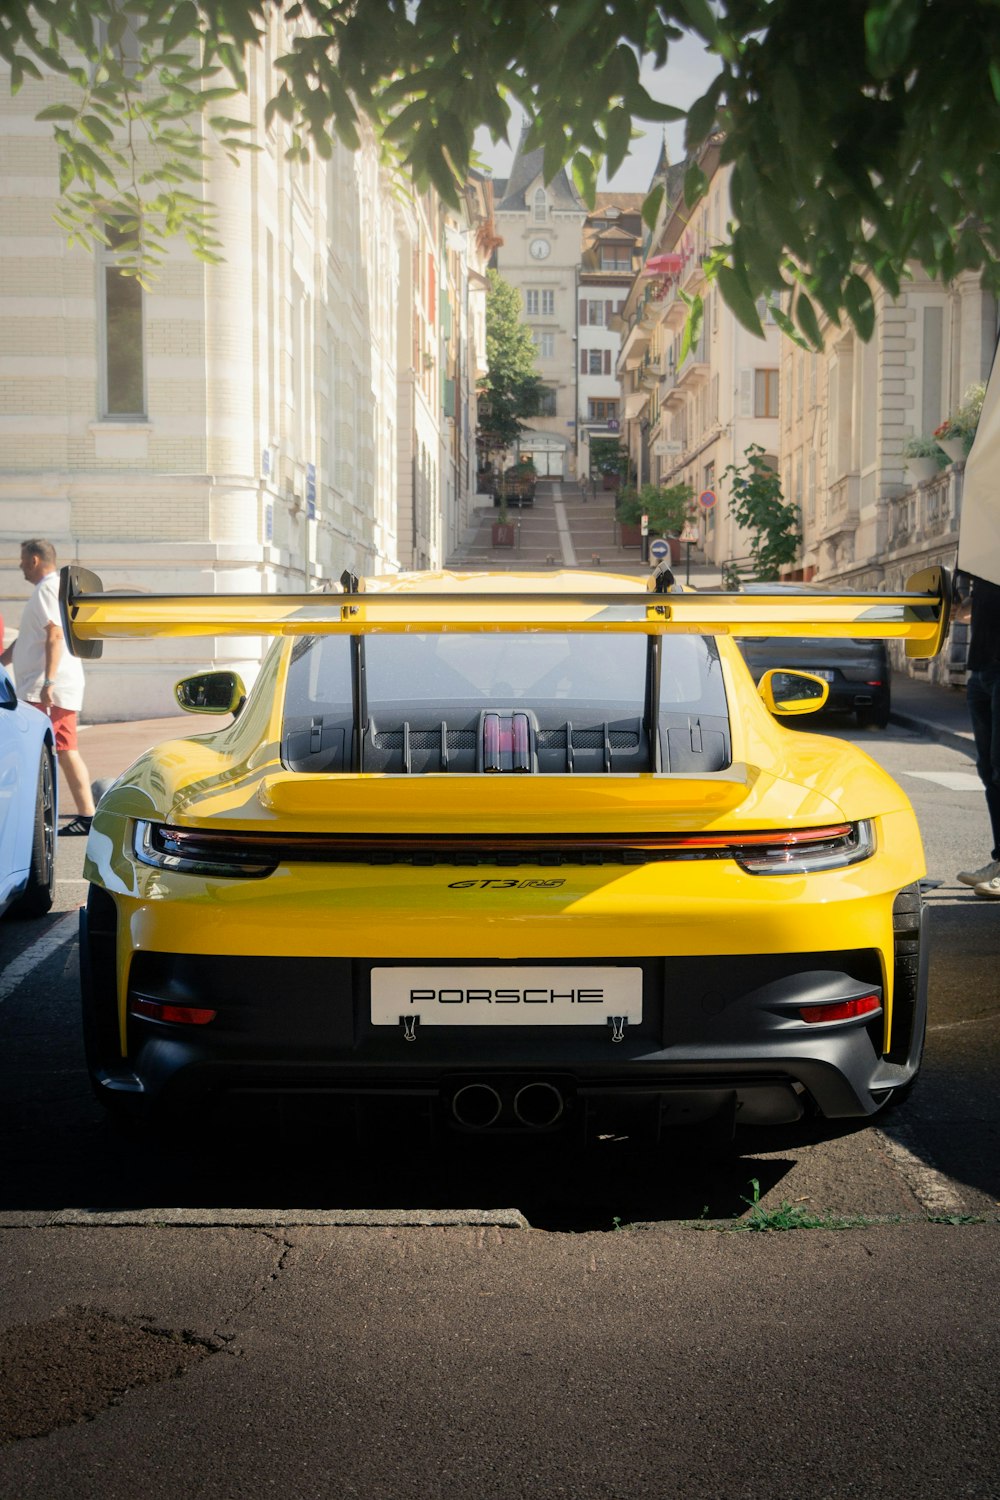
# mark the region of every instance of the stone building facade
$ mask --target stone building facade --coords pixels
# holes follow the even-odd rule
[[[287,126],[278,118],[265,125],[264,104],[275,86],[271,60],[287,46],[283,17],[274,10],[266,45],[249,57],[250,85],[242,106],[259,150],[235,165],[209,142],[204,194],[216,207],[225,263],[206,266],[184,245],[173,245],[162,269],[147,289],[120,273],[113,247],[95,256],[68,245],[52,217],[58,194],[58,163],[50,126],[34,121],[38,109],[69,97],[58,77],[26,84],[14,98],[0,82],[0,250],[4,266],[0,338],[0,611],[15,630],[26,592],[18,568],[18,541],[38,534],[53,539],[62,561],[78,560],[101,574],[107,586],[203,593],[303,591],[326,587],[346,569],[360,574],[440,564],[468,512],[474,480],[475,383],[485,359],[483,270],[488,256],[475,236],[490,193],[481,185],[454,211],[432,195],[405,194],[387,179],[372,137],[353,153],[335,141],[330,160],[287,161]],[[155,716],[173,711],[172,683],[186,671],[222,662],[253,678],[262,647],[257,639],[112,644],[88,670],[87,714],[94,719]]]

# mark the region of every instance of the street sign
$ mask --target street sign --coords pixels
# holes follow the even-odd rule
[[[649,551],[651,558],[660,561],[668,555],[670,550],[668,542],[661,538],[656,538],[650,544]]]
[[[648,513],[642,513],[641,517],[640,530],[642,536],[648,535],[649,523]]]
[[[715,492],[709,489],[705,489],[698,497],[698,503],[701,508],[705,510],[710,510],[716,505],[717,499]]]
[[[654,456],[660,457],[667,456],[675,456],[683,453],[683,445],[680,441],[660,439],[654,442],[652,451]]]

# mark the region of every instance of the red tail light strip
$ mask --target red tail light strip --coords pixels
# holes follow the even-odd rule
[[[837,1002],[800,1007],[799,1014],[802,1020],[812,1024],[819,1024],[870,1017],[881,1010],[881,1001],[876,994]]]
[[[683,835],[580,834],[484,835],[383,834],[349,835],[307,834],[264,834],[202,829],[184,829],[157,825],[158,840],[165,838],[178,853],[210,855],[217,858],[238,852],[272,853],[279,858],[301,853],[339,852],[356,849],[366,851],[418,849],[436,852],[468,850],[477,851],[544,852],[547,848],[562,850],[582,848],[615,850],[682,851],[713,850],[765,847],[790,849],[847,837],[853,829],[850,823],[815,828]]]
[[[207,1025],[216,1018],[217,1012],[213,1009],[171,1004],[152,1000],[141,996],[136,996],[129,1002],[129,1010],[131,1014],[155,1021],[191,1025]]]

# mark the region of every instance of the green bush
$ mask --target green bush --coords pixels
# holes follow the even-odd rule
[[[677,535],[684,525],[693,497],[692,488],[682,483],[662,487],[647,483],[638,491],[631,485],[620,492],[616,510],[617,520],[624,525],[640,523],[643,513],[649,516],[649,534]]]

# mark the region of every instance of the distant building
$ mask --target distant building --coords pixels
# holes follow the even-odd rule
[[[538,352],[538,371],[544,386],[538,415],[531,419],[519,445],[521,456],[530,455],[539,475],[570,476],[574,473],[578,400],[577,300],[583,228],[588,214],[564,169],[547,185],[543,178],[543,149],[525,150],[525,128],[513,160],[509,179],[495,182],[496,230],[502,241],[494,259],[501,276],[521,293],[524,321],[532,328]]]
[[[578,354],[578,391],[576,472],[584,477],[590,473],[590,442],[592,438],[620,438],[622,407],[617,361],[621,338],[621,315],[640,260],[643,234],[641,211],[645,194],[597,193],[595,207],[584,222],[579,277],[577,342]]]
[[[629,452],[630,478],[635,485],[684,483],[707,503],[696,507],[701,541],[708,559],[720,566],[746,560],[750,543],[732,517],[725,471],[730,464],[741,465],[751,443],[763,449],[773,467],[779,467],[779,331],[761,310],[765,336],[758,338],[742,327],[703,274],[703,257],[725,237],[730,169],[719,164],[719,142],[716,137],[700,152],[699,163],[710,183],[704,197],[690,210],[682,199],[683,168],[671,165],[664,150],[654,176],[665,184],[664,207],[650,241],[648,255],[628,294],[623,316],[624,329],[618,367],[623,389],[624,440]],[[705,310],[698,341],[681,357],[689,298],[701,295]]]

